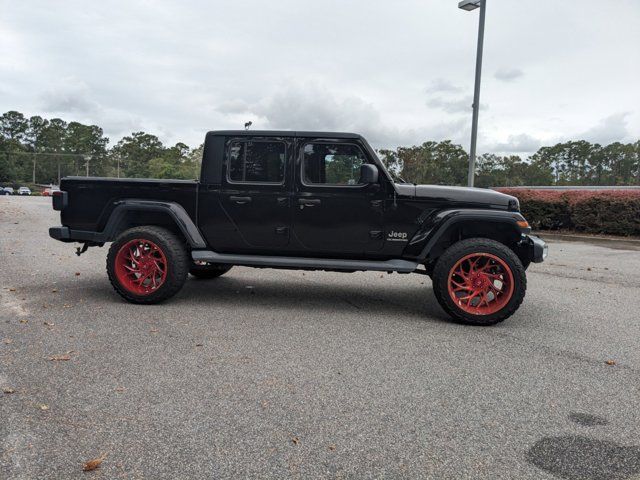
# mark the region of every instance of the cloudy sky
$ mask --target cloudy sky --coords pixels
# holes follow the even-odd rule
[[[449,138],[468,148],[478,14],[457,9],[457,0],[329,0],[85,1],[0,0],[0,111],[17,110],[27,114],[100,124],[113,143],[129,132],[141,130],[156,134],[166,143],[200,144],[206,130],[240,128],[250,119],[256,129],[352,130],[363,134],[377,147],[393,147]],[[640,0],[538,0],[532,1],[488,0],[480,119],[479,152],[528,153],[547,143],[583,138],[594,142],[635,141],[640,137]]]

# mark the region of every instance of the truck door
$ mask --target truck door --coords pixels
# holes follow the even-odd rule
[[[375,252],[382,248],[384,239],[382,230],[384,197],[383,189],[378,185],[367,185],[360,182],[360,166],[365,163],[373,163],[359,144],[354,140],[308,139],[299,138],[297,144],[295,192],[293,200],[293,226],[295,237],[310,253],[339,252],[360,253]]]
[[[289,158],[292,154],[293,142],[289,139],[272,137],[254,138],[256,137],[230,139],[226,142],[221,194],[221,204],[224,211],[234,225],[239,237],[245,245],[234,245],[237,250],[257,250],[264,248],[284,247],[289,244],[290,228],[290,199],[288,173]]]

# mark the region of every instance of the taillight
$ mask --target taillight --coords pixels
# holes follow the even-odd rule
[[[68,202],[68,197],[67,192],[58,190],[51,192],[53,209],[59,211],[63,210],[67,206]]]

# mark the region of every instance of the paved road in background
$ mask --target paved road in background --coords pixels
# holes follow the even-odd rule
[[[105,273],[106,248],[93,248],[78,259],[71,246],[48,239],[47,228],[60,222],[46,198],[0,197],[0,478],[372,478],[395,477],[436,478],[639,478],[640,462],[640,251],[563,242],[552,242],[549,262],[528,269],[529,288],[524,304],[513,317],[495,328],[473,328],[450,323],[435,301],[429,279],[418,275],[304,272],[235,268],[222,278],[209,281],[190,280],[176,297],[163,305],[142,307],[124,303],[112,290]],[[84,461],[106,455],[99,470],[82,473]]]

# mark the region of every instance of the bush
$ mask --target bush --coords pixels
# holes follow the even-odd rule
[[[499,189],[499,191],[515,196],[520,200],[522,213],[534,229],[548,230],[569,229],[587,233],[640,236],[640,190],[569,190],[565,191],[551,190],[513,189]]]

